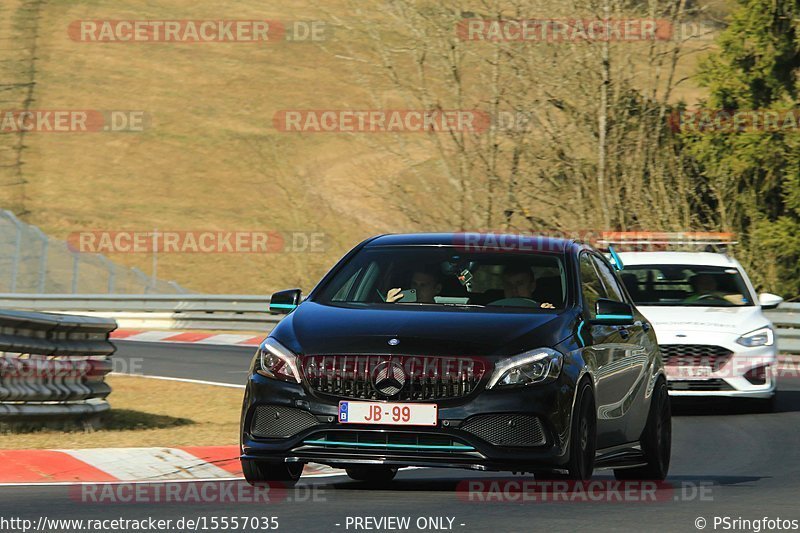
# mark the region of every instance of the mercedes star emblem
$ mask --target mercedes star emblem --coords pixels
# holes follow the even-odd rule
[[[402,389],[405,384],[407,377],[402,365],[397,361],[384,361],[377,365],[373,372],[373,385],[376,391],[388,397],[394,396]]]

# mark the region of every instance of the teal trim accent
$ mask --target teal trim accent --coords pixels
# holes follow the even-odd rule
[[[609,252],[613,261],[612,262],[616,270],[620,271],[624,269],[624,265],[621,259],[617,253],[614,249],[613,246],[609,245]]]
[[[610,319],[619,320],[629,320],[633,321],[633,315],[620,315],[610,314],[604,315],[598,314],[595,318],[599,320],[606,320]]]
[[[369,447],[415,449],[453,450],[466,451],[474,450],[473,447],[465,445],[425,445],[403,444],[391,444],[369,443],[356,443],[339,441],[317,440],[312,440],[308,441],[304,441],[304,444],[325,445],[329,445],[351,447]]]
[[[585,341],[581,335],[581,331],[586,322],[582,321],[581,321],[577,329],[577,335],[581,343],[582,347],[583,347],[587,346]]]
[[[291,304],[272,304],[271,302],[270,306],[271,308],[286,309],[293,309],[297,307],[297,305]]]

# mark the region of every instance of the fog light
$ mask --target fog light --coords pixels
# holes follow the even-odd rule
[[[751,369],[743,376],[753,385],[762,385],[766,384],[767,380],[767,373],[770,365],[765,365],[763,366],[759,366]]]

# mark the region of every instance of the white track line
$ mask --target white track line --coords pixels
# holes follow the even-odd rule
[[[231,388],[244,389],[245,385],[216,382],[183,378],[179,378],[159,376],[113,372],[109,375],[116,376],[136,377],[152,379],[171,381],[190,383],[197,384],[217,386]]]

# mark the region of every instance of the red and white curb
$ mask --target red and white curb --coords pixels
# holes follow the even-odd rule
[[[212,446],[208,447],[150,448],[107,448],[72,450],[0,450],[0,485],[92,483],[186,481],[242,479],[238,446]],[[318,465],[306,465],[303,476],[321,476],[340,475],[342,471]]]
[[[160,331],[152,331],[119,329],[111,333],[110,338],[115,340],[146,342],[184,343],[218,345],[258,346],[267,335],[258,336],[235,334],[223,334],[192,332]]]

